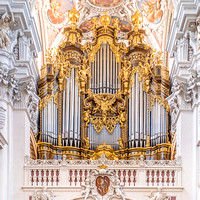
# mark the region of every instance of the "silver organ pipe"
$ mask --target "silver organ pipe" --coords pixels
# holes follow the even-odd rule
[[[42,120],[41,141],[44,142],[50,143],[54,145],[57,145],[57,122],[58,124],[57,115],[57,106],[54,102],[53,96],[51,100],[51,101],[47,103],[47,105],[43,108],[42,113]]]
[[[147,138],[147,96],[145,92],[143,92],[143,98],[144,106],[144,110],[143,114],[144,112],[143,120],[144,118],[143,125],[143,130],[144,140],[143,147],[145,147]]]
[[[64,109],[63,115],[63,119],[65,122],[64,128],[63,131],[64,138],[61,139],[63,139],[63,143],[67,146],[74,146],[78,147],[80,144],[80,98],[78,89],[78,85],[75,82],[75,70],[73,67],[71,70],[71,74],[69,78],[66,78],[65,89],[65,91],[63,93],[63,100],[64,98],[65,102],[63,102],[63,111]]]
[[[110,46],[106,45],[106,54],[107,60],[106,58],[106,63],[107,77],[108,77],[106,81],[105,79],[106,83],[106,90],[107,88],[106,93],[110,93],[111,92],[110,89],[110,73],[109,60],[110,62],[109,55],[110,55],[109,52],[109,47]]]
[[[167,115],[166,108],[165,108],[157,102],[156,98],[155,101],[155,102],[151,109],[150,127],[151,127],[150,133],[151,137],[151,146],[154,146],[158,144],[165,143],[167,142],[167,132],[168,134],[167,125]]]
[[[139,113],[140,115],[139,110],[139,102],[140,104],[139,99],[139,84],[138,77],[138,73],[136,73],[136,92],[135,99],[136,103],[135,110],[136,115],[135,122],[135,139],[136,147],[140,146],[139,145]]]
[[[143,82],[139,82],[140,88],[140,97],[139,95],[140,99],[140,122],[139,120],[140,128],[140,144],[141,148],[143,145],[143,141],[144,137],[143,133],[144,135],[143,126],[143,122],[144,124],[143,119],[143,108],[144,104],[143,99]]]
[[[95,61],[90,64],[92,76],[90,86],[93,92],[96,93],[109,93],[114,94],[119,88],[119,81],[118,77],[119,73],[119,65],[116,61],[115,55],[110,48],[109,44],[105,44],[103,43],[98,51],[95,56],[94,60]]]
[[[112,134],[108,134],[110,133],[105,129],[105,126],[99,135],[97,132],[96,132],[92,124],[90,122],[88,129],[88,136],[90,140],[90,148],[91,150],[95,150],[99,145],[104,143],[105,141],[106,143],[106,144],[111,146],[115,149],[113,150],[118,150],[119,146],[118,142],[116,141],[121,137],[120,134],[120,127],[119,122],[116,126]]]
[[[114,94],[119,88],[119,81],[118,77],[119,73],[119,63],[116,62],[115,54],[112,51],[108,43],[102,43],[101,47],[100,48],[96,54],[94,58],[94,62],[90,64],[92,76],[90,84],[91,90],[92,88],[93,93],[109,93]],[[88,136],[91,141],[91,148],[93,149],[97,147],[101,142],[100,140],[104,140],[105,138],[106,144],[108,144],[107,140],[105,136],[107,135],[110,138],[112,138],[109,142],[113,147],[118,148],[118,143],[117,141],[120,137],[120,126],[118,123],[114,131],[112,134],[109,134],[107,130],[104,128],[101,133],[97,134],[92,125],[93,124],[89,124],[88,131]],[[117,132],[117,136],[115,132]],[[98,137],[99,139],[98,141],[97,139]]]

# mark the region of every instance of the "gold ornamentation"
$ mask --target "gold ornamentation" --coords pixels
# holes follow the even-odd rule
[[[124,92],[127,93],[128,91],[129,83],[128,85],[129,81],[129,78],[132,67],[132,65],[130,61],[129,62],[125,56],[123,63],[122,61],[122,68],[120,70],[119,74],[119,78],[122,80],[124,88]]]
[[[134,31],[138,31],[138,30],[140,27],[143,21],[143,16],[139,13],[138,9],[133,16],[131,18],[132,23],[134,26]]]
[[[84,93],[85,92],[85,88],[86,84],[87,83],[89,78],[91,77],[91,73],[89,65],[87,64],[88,62],[84,56],[83,61],[82,65],[79,67],[78,76],[79,74],[80,88],[80,93]]]
[[[106,122],[104,125],[102,117],[91,116],[91,122],[95,130],[98,134],[103,130],[105,124],[105,126],[106,130],[111,134],[112,134],[116,126],[119,121],[119,117],[113,116],[115,117],[106,117]]]
[[[102,145],[100,145],[95,149],[94,154],[89,158],[92,160],[96,160],[100,158],[102,156],[100,155],[105,155],[106,158],[110,160],[118,160],[118,158],[114,151],[114,150],[110,145],[106,145],[104,141],[104,144]]]
[[[120,139],[118,139],[119,146],[119,150],[124,150],[124,143],[123,145],[124,141],[121,137]]]
[[[76,10],[75,5],[72,10],[68,11],[68,16],[71,23],[71,27],[73,28],[77,26],[76,25],[79,19],[80,15],[80,13]]]
[[[106,165],[102,164],[103,165],[99,165],[98,168],[101,169],[106,169],[108,167]]]
[[[104,125],[110,134],[113,132],[115,127],[119,120],[122,126],[124,121],[125,121],[125,117],[123,112],[122,112],[125,108],[125,101],[122,97],[120,93],[115,94],[115,95],[107,93],[94,94],[91,92],[89,92],[88,97],[85,99],[84,104],[84,108],[87,112],[89,109],[91,114],[89,115],[90,114],[85,112],[83,113],[87,116],[85,121],[87,127],[88,121],[88,117],[90,117],[92,123],[97,133],[100,133],[103,129]]]
[[[90,144],[89,143],[90,141],[88,137],[86,137],[85,139],[84,137],[85,145],[85,150],[89,150],[90,148]]]
[[[104,15],[100,17],[100,21],[103,26],[106,27],[110,24],[111,18],[112,17],[108,16],[108,12],[106,11],[104,11],[103,15],[104,13]]]
[[[150,136],[151,135],[147,134],[147,142],[145,146],[146,147],[150,147]]]
[[[168,101],[162,97],[163,96],[151,94],[150,97],[150,111],[152,107],[155,103],[155,101],[156,101],[165,108],[167,112],[169,112],[169,108]]]

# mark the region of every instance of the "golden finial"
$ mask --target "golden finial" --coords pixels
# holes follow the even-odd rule
[[[103,16],[100,17],[100,21],[103,26],[108,26],[110,24],[111,18],[112,17],[108,16],[108,12],[106,11],[104,11]]]
[[[106,169],[107,167],[108,166],[101,164],[103,165],[99,165],[98,168],[101,169]]]
[[[68,11],[68,15],[70,22],[71,20],[71,25],[72,27],[76,27],[76,25],[79,19],[80,15],[80,13],[76,10],[75,6],[71,9],[73,10]]]
[[[133,16],[132,14],[131,21],[132,19],[132,23],[134,26],[134,31],[138,31],[139,27],[140,28],[143,21],[143,16],[139,13],[138,9]]]

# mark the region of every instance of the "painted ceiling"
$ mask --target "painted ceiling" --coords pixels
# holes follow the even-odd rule
[[[135,10],[139,10],[144,17],[143,25],[146,30],[148,37],[147,39],[152,47],[158,50],[165,50],[165,38],[168,33],[167,29],[169,22],[169,17],[168,13],[169,9],[168,4],[166,0],[42,0],[46,2],[46,8],[47,8],[44,12],[46,19],[49,24],[48,29],[49,38],[52,38],[49,40],[48,47],[54,44],[55,46],[55,41],[58,41],[57,37],[61,37],[62,28],[68,24],[67,11],[72,9],[74,5],[75,5],[80,14],[79,26],[83,31],[85,38],[89,37],[93,24],[92,17],[98,17],[102,15],[103,11],[107,10],[109,15],[112,16],[113,19],[117,17],[120,21],[120,29],[124,38],[125,38],[127,33],[132,29],[131,16]]]

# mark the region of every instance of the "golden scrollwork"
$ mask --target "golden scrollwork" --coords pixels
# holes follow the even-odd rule
[[[105,128],[110,134],[112,134],[116,126],[119,121],[119,117],[116,116],[112,117],[106,117],[105,121],[106,119],[106,121],[104,125],[102,117],[91,116],[91,120],[90,120],[95,130],[98,134],[103,130],[105,124]]]
[[[91,92],[89,92],[88,97],[85,99],[84,104],[84,109],[86,110],[90,110],[91,114],[87,113],[87,120],[85,120],[86,124],[88,124],[88,117],[90,117],[92,123],[97,133],[100,133],[105,125],[105,128],[109,131],[107,132],[112,133],[118,121],[119,121],[122,125],[125,120],[125,118],[123,112],[122,112],[125,108],[125,102],[120,93],[115,94],[103,93],[98,94],[94,94]],[[112,115],[115,114],[115,116]]]
[[[155,103],[155,101],[156,101],[165,108],[167,112],[169,112],[169,108],[168,101],[164,98],[162,96],[158,95],[151,94],[150,97],[150,111],[152,107]]]
[[[110,145],[106,145],[104,141],[104,144],[102,145],[100,145],[95,149],[94,154],[89,158],[92,160],[96,160],[100,158],[102,156],[100,155],[105,155],[106,158],[112,160],[118,160],[118,156],[115,154],[114,150]]]
[[[39,105],[39,110],[42,111],[45,106],[53,100],[53,101],[57,106],[58,104],[58,93],[57,92],[51,95],[48,94],[48,95],[41,99],[40,98]]]

